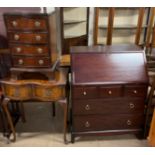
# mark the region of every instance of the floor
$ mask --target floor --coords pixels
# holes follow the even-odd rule
[[[70,143],[70,135],[68,132],[67,138],[69,142],[67,145],[63,143],[63,121],[62,116],[63,118],[63,112],[60,106],[56,104],[56,117],[52,117],[51,109],[52,107],[50,103],[30,102],[26,102],[28,103],[24,103],[26,115],[26,119],[27,121],[28,122],[24,123],[20,120],[16,127],[17,134],[17,138],[16,142],[8,144],[6,143],[6,139],[4,139],[1,134],[0,137],[0,146],[3,147],[26,147],[30,146],[37,147],[44,147],[42,146],[49,147],[102,147],[118,147],[116,146],[123,147],[143,147],[148,146],[147,140],[141,140],[137,139],[134,135],[126,135],[98,137],[92,136],[94,137],[77,137],[75,142],[74,144]]]

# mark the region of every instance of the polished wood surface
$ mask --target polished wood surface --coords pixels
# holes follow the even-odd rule
[[[70,54],[66,55],[62,55],[60,59],[60,65],[61,67],[65,67],[66,65],[66,67],[69,66],[70,66]]]
[[[122,51],[120,47],[116,51],[116,48],[113,52],[112,47],[106,47],[101,46],[99,47],[73,47],[71,55],[72,91],[72,122],[71,141],[74,142],[76,136],[89,135],[111,135],[128,133],[137,134],[143,134],[144,128],[144,118],[145,102],[147,94],[148,81],[148,77],[146,69],[145,53],[141,50],[132,50]]]

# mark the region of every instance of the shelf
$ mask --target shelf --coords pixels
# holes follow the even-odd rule
[[[67,19],[69,20],[64,20],[64,22],[62,23],[67,24],[76,24],[86,22],[86,20],[81,20],[71,19]]]

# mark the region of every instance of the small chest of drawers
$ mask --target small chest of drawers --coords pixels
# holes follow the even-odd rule
[[[71,55],[72,82],[72,142],[74,142],[74,136],[93,135],[93,134],[98,135],[120,134],[129,133],[139,133],[143,131],[144,123],[144,115],[145,103],[147,92],[148,78],[147,73],[145,67],[145,61],[143,51],[138,51],[122,53],[117,52],[113,53],[86,53],[88,52],[78,53],[79,52],[74,53],[74,48],[72,48],[73,51]]]
[[[9,43],[10,51],[11,51],[13,67],[24,68],[44,68],[51,67],[56,63],[58,59],[57,56],[58,54],[57,49],[56,18],[55,13],[53,13],[49,15],[47,14],[4,14],[5,24],[6,24],[7,32]]]

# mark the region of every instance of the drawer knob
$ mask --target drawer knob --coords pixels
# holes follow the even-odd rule
[[[41,40],[41,36],[39,35],[37,35],[36,37],[35,35],[36,41],[40,41]]]
[[[88,127],[86,128],[90,127],[90,123],[88,121],[85,123],[85,127]]]
[[[19,59],[18,62],[21,66],[23,64],[23,60],[21,59]]]
[[[38,48],[37,50],[39,54],[43,53],[43,49],[42,48]]]
[[[46,89],[45,93],[46,97],[50,97],[51,95],[51,91],[48,89]]]
[[[127,124],[129,127],[132,123],[130,120],[127,120]]]
[[[35,21],[35,25],[36,27],[40,27],[41,23],[39,21]]]
[[[19,38],[19,35],[15,34],[14,37],[15,40],[19,40],[20,36]]]
[[[16,50],[19,54],[20,53],[22,49],[19,47],[17,47]]]
[[[136,106],[132,103],[128,104],[130,105],[130,109],[132,109]]]
[[[42,60],[40,60],[38,61],[40,65],[43,65],[44,63],[44,61]]]
[[[90,110],[90,105],[87,104],[85,107],[85,110],[88,110],[86,111]]]
[[[108,94],[111,95],[112,93],[111,89],[109,92],[108,90]]]
[[[133,94],[137,94],[138,93],[137,90],[132,91],[135,93]]]
[[[83,94],[84,96],[88,94],[84,91]]]
[[[19,24],[15,21],[12,21],[12,25],[15,27]]]

